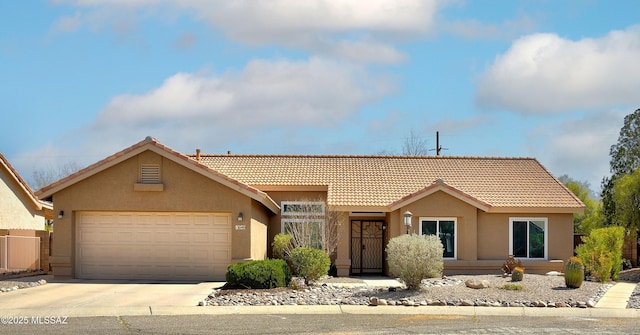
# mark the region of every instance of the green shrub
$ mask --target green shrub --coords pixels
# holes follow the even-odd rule
[[[285,261],[273,259],[271,260],[258,260],[242,263],[233,264],[229,265],[226,274],[226,280],[230,285],[258,289],[265,289],[277,287],[286,287],[292,278],[289,267]]]
[[[390,272],[401,279],[410,290],[419,289],[423,279],[428,278],[441,277],[443,268],[443,247],[439,238],[434,235],[410,235],[406,234],[391,239],[386,247],[387,257]]]
[[[304,278],[306,284],[319,279],[323,276],[327,275],[331,264],[330,259],[327,253],[319,249],[303,247],[299,247],[292,250],[289,255],[289,258],[297,275]]]
[[[274,238],[272,245],[273,258],[286,259],[292,248],[292,244],[291,243],[292,237],[290,234],[282,233],[278,233]]]
[[[517,282],[517,281],[521,281],[523,280],[524,272],[524,268],[520,267],[515,267],[512,271],[511,275],[512,281]]]
[[[522,290],[523,288],[523,286],[519,284],[504,284],[501,288],[501,289],[508,290]]]
[[[576,248],[577,253],[584,263],[586,270],[600,282],[607,282],[611,277],[614,281],[618,279],[619,274],[622,263],[622,251],[624,240],[624,227],[607,227],[592,230],[589,236],[583,237],[583,244]]]
[[[584,277],[584,266],[582,260],[578,257],[572,256],[574,257],[570,257],[565,267],[565,272],[564,276],[565,280],[565,283],[568,288],[579,288],[582,284]]]

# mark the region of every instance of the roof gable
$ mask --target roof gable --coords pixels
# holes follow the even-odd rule
[[[388,206],[391,211],[394,211],[437,192],[443,192],[455,198],[486,212],[490,210],[492,206],[489,204],[478,199],[455,188],[446,184],[442,179],[438,179],[428,186],[414,193],[408,195],[392,203]]]
[[[216,171],[162,144],[152,137],[147,137],[146,139],[74,173],[39,190],[35,193],[44,198],[48,198],[60,191],[124,161],[146,151],[151,151],[172,161],[182,166],[198,173],[247,196],[263,204],[274,213],[279,213],[279,206],[265,193],[257,189]]]
[[[45,207],[50,207],[47,204],[40,201],[29,186],[25,181],[13,167],[2,153],[0,153],[0,166],[2,167],[1,172],[7,175],[11,179],[15,181],[18,186],[20,190],[29,200],[30,205],[32,205],[35,210],[41,210]]]

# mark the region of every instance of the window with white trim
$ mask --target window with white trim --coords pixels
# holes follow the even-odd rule
[[[517,258],[540,259],[546,259],[548,246],[548,218],[510,218],[509,233],[510,254]]]
[[[325,202],[309,201],[283,201],[281,204],[281,232],[291,234],[293,238],[301,242],[304,240],[303,244],[315,248],[321,249],[324,240],[325,208]]]
[[[457,218],[429,218],[421,217],[419,229],[421,235],[434,235],[439,237],[443,247],[443,258],[455,259],[457,255],[457,245],[456,241],[457,231]]]
[[[312,215],[317,215],[324,216],[325,206],[324,202],[316,202],[294,201],[282,201],[281,204],[282,211],[282,215],[298,216],[303,215],[307,216]]]
[[[282,219],[282,232],[297,236],[297,239],[304,240],[304,245],[307,245],[313,248],[322,249],[322,245],[324,229],[323,228],[325,222],[324,219]]]

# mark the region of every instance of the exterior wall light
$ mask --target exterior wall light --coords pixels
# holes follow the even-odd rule
[[[406,211],[404,214],[404,224],[406,228],[406,232],[408,235],[410,230],[412,218],[412,214],[410,211]]]
[[[243,214],[241,211],[238,215],[237,220],[238,222],[242,222],[243,220]]]
[[[65,211],[61,210],[58,215],[58,219],[62,219],[64,216],[64,212]]]

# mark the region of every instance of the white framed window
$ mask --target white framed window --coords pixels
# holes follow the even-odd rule
[[[325,226],[325,203],[320,201],[281,201],[281,232],[290,234],[299,243],[316,248],[321,249],[324,240]]]
[[[281,209],[282,215],[289,215],[294,216],[303,215],[307,216],[312,215],[317,215],[324,216],[325,210],[325,206],[324,202],[316,202],[294,201],[281,201]]]
[[[457,218],[440,218],[420,217],[419,222],[420,222],[419,231],[420,235],[435,235],[439,237],[443,246],[443,258],[450,259],[456,259],[457,255]]]
[[[281,222],[282,226],[280,230],[284,233],[290,234],[294,236],[298,239],[303,239],[307,241],[303,244],[318,249],[322,249],[325,219],[282,219]]]
[[[548,218],[509,218],[509,246],[510,254],[517,258],[536,259],[547,259],[548,251]]]

